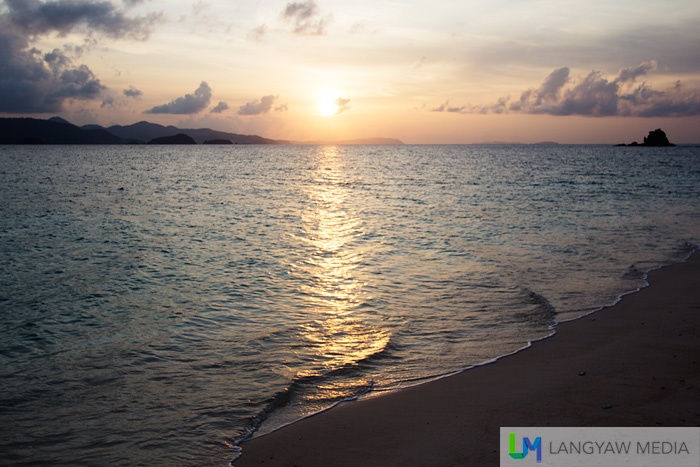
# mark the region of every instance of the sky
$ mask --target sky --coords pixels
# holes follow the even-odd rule
[[[128,125],[142,120],[185,128],[204,128],[296,141],[389,137],[416,144],[507,142],[614,143],[640,141],[653,129],[662,128],[673,143],[700,143],[700,3],[696,0],[585,0],[405,0],[300,0],[0,0],[0,117],[62,117],[76,124]]]

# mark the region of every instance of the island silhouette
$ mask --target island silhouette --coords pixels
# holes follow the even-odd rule
[[[167,136],[155,138],[149,141],[148,144],[177,144],[181,145],[183,144],[187,145],[188,144],[192,145],[197,144],[195,140],[191,137],[187,135],[182,133],[177,134],[172,136]]]
[[[643,143],[641,144],[635,141],[629,144],[619,144],[616,146],[643,146],[664,147],[668,147],[675,146],[675,144],[670,143],[664,131],[660,129],[655,129],[657,130],[650,131],[648,136],[643,138]]]

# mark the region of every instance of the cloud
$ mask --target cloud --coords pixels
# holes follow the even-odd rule
[[[531,89],[524,91],[521,95],[520,100],[511,104],[510,109],[517,112],[535,114],[609,116],[618,114],[617,107],[619,86],[615,81],[611,82],[601,76],[600,72],[593,71],[574,87],[562,91],[563,87],[569,80],[569,68],[565,67],[554,71],[549,75],[538,89]]]
[[[637,77],[645,75],[648,72],[657,68],[657,61],[651,61],[649,62],[645,62],[634,68],[622,69],[618,74],[615,81],[620,83],[631,82],[635,81]]]
[[[75,31],[86,30],[89,35],[98,32],[110,37],[146,39],[159,19],[161,14],[154,14],[143,17],[130,17],[122,10],[108,1],[95,2],[84,0],[57,0],[44,2],[37,0],[4,0],[4,8],[0,9],[0,112],[21,113],[51,113],[61,111],[66,100],[98,100],[107,89],[86,65],[74,65],[73,60],[58,49],[44,54],[32,45],[42,37],[54,33],[63,36]],[[63,50],[73,53],[73,57],[79,57],[85,48],[66,45]]]
[[[6,15],[7,19],[20,30],[27,34],[35,36],[55,32],[65,35],[77,28],[83,26],[92,32],[100,32],[112,38],[123,38],[127,37],[139,40],[147,39],[156,25],[162,21],[162,13],[151,13],[145,16],[135,17],[129,17],[120,9],[108,1],[70,0],[58,0],[43,2],[36,0],[4,0],[8,8]],[[135,2],[127,2],[128,6]]]
[[[502,97],[494,104],[488,106],[466,105],[458,107],[450,106],[448,101],[447,101],[438,107],[430,109],[435,112],[443,112],[467,114],[486,114],[490,113],[501,114],[507,112],[507,102],[511,99],[508,97]]]
[[[349,110],[351,106],[349,105],[350,99],[351,98],[346,98],[338,97],[334,103],[337,107],[336,114],[340,114],[344,112]]]
[[[225,102],[224,101],[220,101],[215,107],[211,109],[210,113],[221,113],[229,109],[229,105]]]
[[[90,100],[99,98],[102,92],[107,89],[86,65],[74,66],[71,59],[57,49],[46,54],[34,48],[27,50],[27,43],[25,37],[14,32],[11,28],[3,29],[0,33],[0,112],[23,113],[45,113],[61,111],[65,100],[70,99]]]
[[[192,114],[197,113],[206,108],[209,104],[211,99],[212,93],[210,86],[203,80],[193,94],[187,94],[172,101],[167,104],[156,106],[151,109],[143,112],[147,114]]]
[[[58,88],[53,91],[52,96],[63,98],[74,98],[89,99],[98,97],[105,88],[95,76],[91,70],[85,65],[81,65],[76,68],[70,68],[56,67],[55,76],[57,76],[59,84]]]
[[[332,17],[328,16],[322,17],[317,4],[314,0],[308,0],[303,2],[288,3],[282,14],[284,19],[294,24],[294,33],[301,35],[325,35],[327,27]]]
[[[111,96],[109,96],[104,99],[103,100],[100,106],[100,108],[111,107],[109,108],[114,108],[116,107],[116,103],[115,99]]]
[[[561,89],[566,85],[569,80],[569,68],[564,67],[553,71],[548,77],[547,77],[538,90],[536,94],[536,100],[538,103],[558,101]]]
[[[126,97],[135,98],[139,98],[141,97],[143,93],[132,85],[127,89],[123,89],[123,93]]]
[[[277,97],[273,95],[266,95],[259,100],[255,100],[239,107],[237,114],[246,116],[263,114],[272,111]],[[273,109],[276,111],[280,111],[287,110],[287,104],[283,104]]]
[[[685,92],[682,84],[679,79],[674,86],[664,91],[656,91],[643,84],[635,88],[633,92],[620,97],[620,105],[621,115],[626,115],[644,117],[694,116],[700,115],[700,92]]]
[[[192,5],[192,14],[196,16],[199,15],[205,10],[211,6],[212,5],[202,0],[201,0]]]
[[[248,32],[247,37],[250,40],[257,42],[261,41],[266,37],[267,33],[267,25],[263,24],[255,28]]]
[[[496,104],[485,106],[466,105],[459,107],[450,106],[449,101],[431,110],[438,112],[473,113],[503,113],[509,111],[528,114],[542,114],[562,116],[575,115],[598,117],[612,116],[663,117],[700,115],[700,92],[684,92],[679,80],[673,88],[662,91],[655,90],[643,83],[635,86],[635,81],[657,67],[656,62],[643,62],[637,67],[622,69],[614,79],[605,78],[600,71],[593,71],[567,89],[566,85],[572,82],[569,76],[570,72],[568,67],[556,69],[547,76],[539,88],[527,90],[521,93],[520,99],[507,106],[509,98],[505,97],[498,100]]]

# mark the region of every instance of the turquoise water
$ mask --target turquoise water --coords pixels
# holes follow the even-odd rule
[[[254,433],[263,433],[346,398],[389,390],[468,367],[523,347],[527,341],[550,334],[550,326],[614,302],[620,294],[641,287],[646,270],[682,259],[700,240],[700,147],[507,146],[132,146],[0,147],[0,396],[0,450],[7,465],[226,465],[235,455],[235,442]]]

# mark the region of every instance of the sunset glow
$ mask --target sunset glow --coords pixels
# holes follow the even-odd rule
[[[0,1],[0,43],[5,44],[0,99],[0,115],[48,118],[57,115],[77,124],[126,125],[141,121],[192,128],[206,127],[231,132],[298,141],[382,137],[398,138],[408,143],[472,143],[496,141],[519,142],[606,143],[629,142],[662,127],[674,143],[700,142],[700,39],[697,26],[700,16],[698,1],[525,1],[503,0],[489,6],[475,1],[348,2],[320,0],[252,2],[201,1],[43,0],[19,2]],[[336,91],[319,94],[329,82]]]

